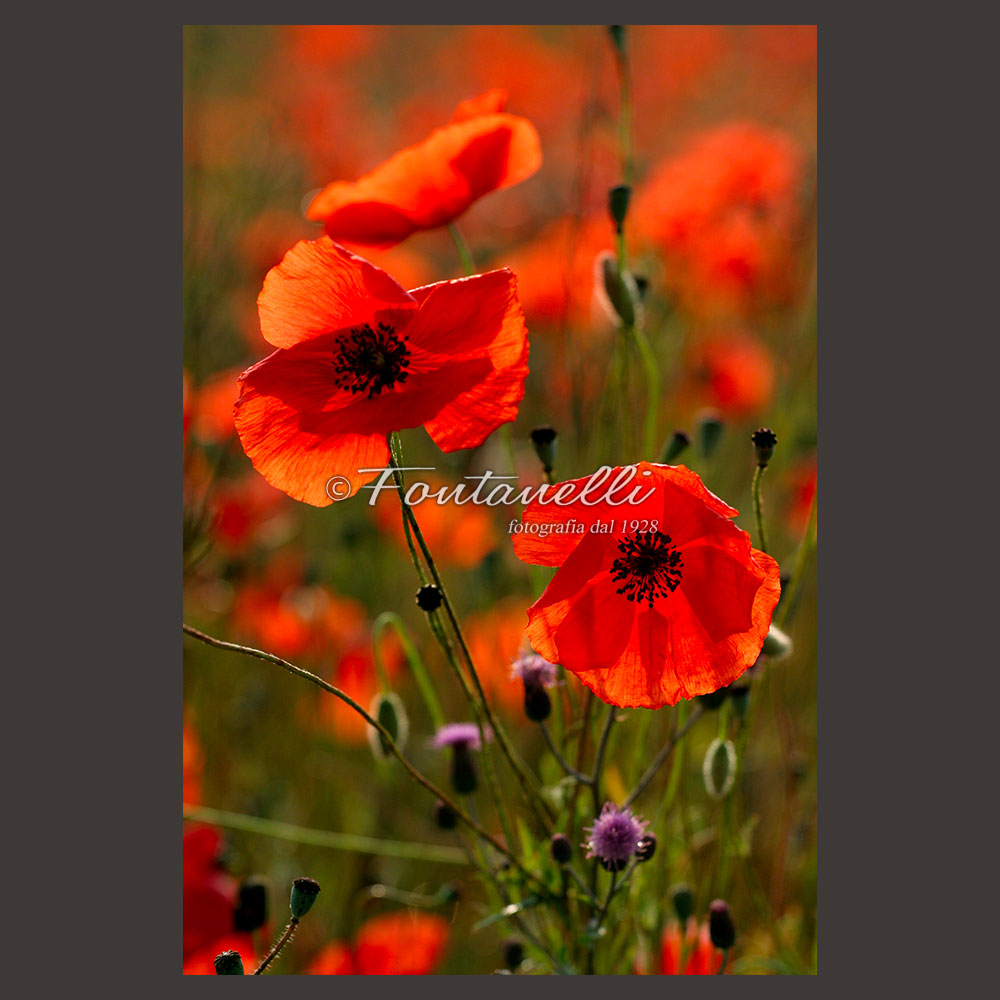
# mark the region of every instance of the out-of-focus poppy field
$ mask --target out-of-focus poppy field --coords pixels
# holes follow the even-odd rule
[[[221,974],[219,957],[234,951],[247,975],[264,963],[268,974],[813,974],[816,970],[816,28],[808,25],[472,26],[186,26],[183,105],[183,614],[183,973]],[[603,466],[637,469],[653,498],[631,508],[471,502],[425,497],[493,473],[522,488],[582,481]],[[402,506],[394,477],[374,496],[375,470],[395,465],[428,490]],[[594,525],[623,514],[640,520],[604,541]]]

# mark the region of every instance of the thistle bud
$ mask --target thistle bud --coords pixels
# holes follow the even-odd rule
[[[233,950],[229,950],[221,953],[215,957],[214,964],[216,975],[245,975],[244,968],[241,957],[237,951]]]
[[[572,844],[568,836],[562,833],[557,833],[552,836],[550,843],[550,855],[557,864],[562,865],[568,863],[571,859],[573,851]]]
[[[639,842],[635,851],[635,857],[639,863],[648,861],[654,856],[657,845],[657,837],[653,834],[646,834]]]
[[[706,409],[700,412],[698,422],[698,438],[701,454],[706,458],[710,457],[721,439],[725,426],[720,414],[716,410]]]
[[[658,460],[658,464],[674,464],[675,460],[691,445],[691,437],[683,430],[678,429],[673,431],[669,439],[663,446]]]
[[[477,774],[470,749],[467,744],[454,744],[453,751],[451,773],[451,781],[453,789],[461,795],[471,794],[478,786]]]
[[[615,226],[617,233],[621,233],[628,210],[632,188],[628,185],[622,184],[611,188],[608,197],[609,213]]]
[[[517,938],[509,938],[503,944],[503,953],[505,963],[509,969],[514,970],[518,968],[523,963],[524,957],[524,948],[522,942]]]
[[[319,883],[309,877],[300,877],[293,881],[290,897],[290,907],[293,918],[300,919],[310,910],[320,891]]]
[[[737,761],[735,749],[731,741],[717,738],[710,744],[703,763],[703,775],[706,791],[712,799],[720,800],[726,796],[731,789],[734,782]]]
[[[761,427],[752,433],[751,438],[755,450],[758,466],[763,469],[767,467],[769,461],[773,454],[774,448],[777,442],[777,437],[770,428]]]
[[[405,745],[408,737],[409,723],[404,704],[394,692],[380,693],[375,696],[368,712],[387,730],[396,746],[402,749]],[[381,762],[389,759],[391,752],[389,743],[381,732],[369,726],[367,735],[372,752],[375,758]]]
[[[693,915],[695,903],[694,895],[690,887],[685,884],[680,884],[673,887],[670,892],[671,898],[675,913],[682,927],[686,926],[688,919]]]
[[[435,804],[434,809],[434,819],[439,828],[446,830],[452,830],[457,826],[458,816],[451,807],[439,799]]]
[[[793,645],[789,636],[776,626],[772,624],[762,646],[762,653],[775,660],[783,659],[792,652]]]
[[[530,439],[546,474],[550,473],[554,467],[557,441],[557,432],[552,426],[540,426],[533,429],[530,433]]]
[[[719,950],[728,951],[734,946],[736,934],[734,925],[728,905],[722,900],[717,899],[710,904],[709,911],[709,931],[712,944]]]
[[[431,612],[438,609],[441,605],[443,600],[441,592],[438,587],[431,585],[424,585],[418,591],[416,597],[416,602],[419,608],[427,612]]]
[[[236,907],[234,911],[234,929],[239,932],[251,932],[266,924],[268,915],[267,885],[263,880],[255,878],[248,878],[239,887]]]
[[[537,722],[541,722],[547,719],[551,713],[551,699],[543,684],[538,681],[524,681],[524,699],[523,704],[525,715],[528,719]]]
[[[604,251],[595,258],[595,281],[599,299],[612,320],[619,321],[626,326],[632,326],[636,323],[637,307],[640,300],[638,289],[634,278],[628,270],[620,270],[617,257],[609,251]]]

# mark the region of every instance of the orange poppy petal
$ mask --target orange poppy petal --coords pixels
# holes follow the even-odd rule
[[[451,123],[458,122],[488,114],[502,112],[506,109],[509,97],[508,92],[501,88],[494,88],[472,98],[466,99],[459,103],[451,119]]]
[[[401,911],[376,917],[366,922],[359,932],[355,944],[355,960],[359,973],[365,975],[423,975],[432,973],[442,957],[449,937],[449,924],[437,915],[412,913]]]
[[[537,171],[541,163],[540,141],[533,125],[526,119],[505,112],[468,118],[439,128],[419,144],[404,149],[355,182],[333,182],[318,194],[308,208],[307,218],[324,222],[328,236],[367,246],[388,247],[400,242],[413,232],[445,225],[461,215],[474,201],[486,193],[518,183]]]
[[[385,272],[324,237],[318,240],[297,242],[285,255],[280,264],[269,271],[257,300],[261,331],[265,339],[275,347],[286,348],[328,332],[368,324],[375,325],[385,311],[403,312],[416,310],[413,298]]]
[[[351,950],[344,942],[333,942],[322,949],[312,960],[303,972],[308,975],[355,975],[356,971]]]

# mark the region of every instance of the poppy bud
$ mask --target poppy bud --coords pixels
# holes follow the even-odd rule
[[[522,942],[516,938],[509,938],[503,944],[503,951],[505,964],[512,970],[517,969],[522,963],[524,959],[524,948]]]
[[[655,853],[657,845],[657,837],[653,834],[646,834],[639,842],[635,851],[635,855],[638,862],[642,863],[650,860]]]
[[[698,435],[699,445],[702,455],[706,458],[710,457],[719,443],[725,426],[720,414],[714,410],[707,409],[701,411],[698,424]]]
[[[631,194],[631,189],[629,185],[621,184],[610,189],[608,199],[609,211],[617,232],[621,233],[628,210]]]
[[[776,626],[772,624],[762,646],[762,653],[776,660],[783,659],[792,652],[793,645],[789,636]]]
[[[609,251],[604,251],[595,259],[596,281],[599,299],[612,320],[618,320],[627,327],[635,324],[639,292],[633,276],[626,270],[620,271],[616,256]]]
[[[244,968],[241,957],[237,951],[233,950],[229,950],[221,953],[215,957],[214,964],[216,975],[245,975]]]
[[[568,863],[572,856],[573,850],[571,841],[564,833],[557,833],[552,836],[550,843],[550,852],[551,856],[556,863],[562,865]]]
[[[737,760],[735,749],[731,741],[717,738],[710,744],[703,763],[703,774],[706,790],[711,798],[719,801],[726,796],[734,784]]]
[[[694,895],[690,887],[685,884],[679,884],[672,888],[670,894],[675,913],[682,927],[686,926],[688,919],[693,915],[695,903]]]
[[[418,591],[416,597],[416,602],[419,608],[427,612],[431,612],[438,609],[441,605],[443,600],[441,592],[435,585],[424,585]]]
[[[234,913],[234,929],[238,932],[251,932],[263,926],[267,921],[268,910],[267,899],[267,886],[265,882],[256,878],[248,878],[239,887],[236,907]]]
[[[550,426],[540,426],[533,429],[530,433],[530,439],[546,474],[551,472],[555,463],[557,431]]]
[[[458,817],[452,808],[439,799],[435,804],[434,809],[434,816],[436,824],[442,829],[447,830],[454,829],[457,825]]]
[[[760,468],[765,468],[773,454],[774,448],[777,442],[777,437],[770,428],[761,427],[752,433],[751,438],[756,453],[757,463]]]
[[[691,437],[683,430],[674,430],[670,438],[663,446],[658,460],[658,464],[674,464],[675,460],[691,445]]]
[[[305,915],[311,908],[320,891],[319,883],[309,877],[300,877],[293,881],[290,897],[290,907],[293,918],[299,919]]]
[[[709,932],[712,943],[718,950],[729,951],[735,943],[736,932],[728,905],[723,900],[715,900],[709,906]]]
[[[375,697],[369,709],[370,714],[387,730],[393,741],[400,749],[404,748],[408,735],[408,717],[402,702],[393,692],[383,693],[379,692]],[[391,753],[389,744],[384,735],[373,727],[368,727],[369,743],[373,754],[377,760],[383,761],[388,759]]]
[[[472,756],[468,744],[456,743],[453,747],[451,778],[452,785],[455,791],[463,795],[472,793],[478,786],[477,776]]]
[[[551,699],[543,684],[537,680],[524,682],[524,711],[527,718],[532,721],[541,722],[548,718],[551,713]]]
[[[613,43],[620,57],[624,58],[625,52],[625,44],[626,26],[622,25],[609,25],[608,30]]]

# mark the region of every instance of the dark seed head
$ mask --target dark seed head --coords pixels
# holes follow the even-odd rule
[[[214,962],[215,971],[217,975],[244,975],[245,973],[241,957],[237,951],[233,950],[229,950],[221,953],[215,957]]]
[[[418,591],[416,595],[416,602],[419,608],[427,612],[431,612],[438,609],[441,605],[443,600],[441,592],[435,585],[424,585]]]
[[[770,428],[760,427],[752,433],[751,438],[756,454],[758,466],[765,468],[773,454],[774,448],[777,442],[777,437]]]
[[[718,950],[728,950],[732,948],[735,941],[736,933],[729,907],[723,900],[715,900],[709,905],[709,932],[712,943]]]
[[[290,898],[290,906],[293,918],[299,919],[307,913],[315,901],[320,891],[320,886],[315,880],[305,877],[300,877],[293,881]]]
[[[435,804],[434,809],[434,815],[435,821],[440,828],[446,830],[454,829],[457,825],[458,817],[452,808],[439,799]]]
[[[550,852],[553,859],[557,863],[561,865],[569,862],[572,856],[573,852],[572,844],[569,837],[562,833],[557,833],[552,836],[550,843]]]

